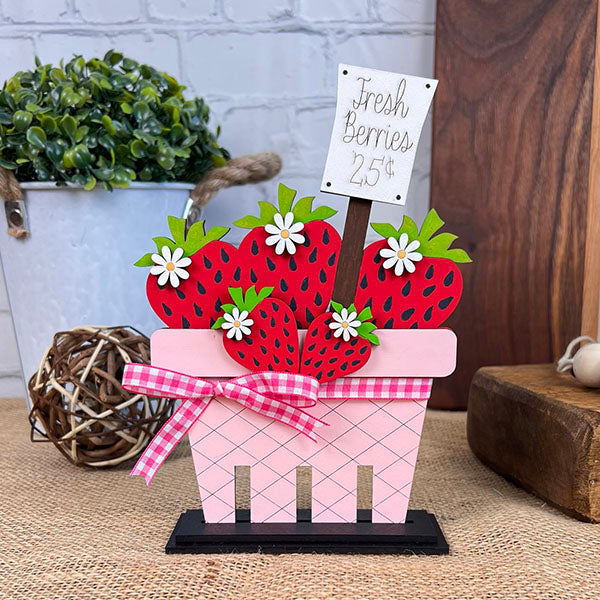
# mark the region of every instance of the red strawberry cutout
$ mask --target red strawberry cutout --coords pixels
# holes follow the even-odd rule
[[[228,288],[233,303],[223,304],[222,309],[225,314],[219,317],[212,327],[216,329],[223,328],[226,332],[222,340],[226,351],[235,361],[252,371],[276,371],[297,373],[299,368],[299,345],[298,332],[293,314],[290,308],[280,300],[269,297],[274,288],[269,287],[261,289],[257,294],[255,287],[251,286],[244,295],[242,288]]]
[[[313,376],[321,382],[328,381],[347,376],[356,371],[366,364],[370,357],[372,344],[379,345],[379,340],[373,332],[376,328],[375,324],[370,322],[372,315],[368,307],[357,313],[353,304],[347,309],[340,304],[332,301],[331,304],[334,311],[319,315],[310,325],[306,334],[301,360],[300,374]]]
[[[228,288],[235,276],[240,277],[241,271],[235,260],[236,248],[230,244],[219,241],[229,230],[223,227],[213,227],[206,233],[203,220],[192,225],[186,235],[184,219],[169,217],[168,222],[173,239],[162,237],[153,238],[159,252],[146,254],[134,264],[138,266],[152,266],[146,285],[147,296],[153,310],[166,325],[172,328],[209,328],[215,321],[221,310],[222,303],[229,300]]]
[[[272,297],[281,299],[292,309],[299,327],[305,328],[320,314],[326,311],[331,297],[341,243],[341,239],[335,228],[323,221],[337,213],[334,209],[324,206],[312,209],[314,197],[301,198],[294,205],[295,191],[280,183],[278,193],[278,208],[269,202],[260,202],[260,217],[248,216],[234,222],[237,226],[251,229],[240,244],[238,251],[238,261],[242,268],[242,277],[240,283],[244,287],[253,285],[274,287]]]
[[[434,234],[445,224],[432,208],[425,219],[419,232],[413,220],[405,216],[401,227],[397,230],[391,224],[375,223],[371,227],[386,239],[371,243],[364,251],[355,300],[357,304],[371,307],[374,321],[379,328],[401,329],[408,328],[437,328],[447,319],[457,306],[462,293],[462,276],[456,263],[472,262],[467,253],[462,249],[449,248],[458,237],[449,233]]]

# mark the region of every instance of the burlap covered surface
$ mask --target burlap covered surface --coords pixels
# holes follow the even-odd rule
[[[466,445],[465,414],[430,412],[427,417],[411,505],[435,512],[451,546],[451,556],[210,555],[166,556],[162,550],[181,510],[200,506],[189,449],[181,448],[164,466],[148,489],[141,478],[128,478],[126,467],[102,471],[74,467],[51,445],[29,443],[24,400],[2,400],[0,474],[1,525],[0,530],[0,598],[36,600],[105,599],[307,599],[484,599],[596,599],[600,597],[600,526],[582,523],[565,516],[492,473],[474,458]]]

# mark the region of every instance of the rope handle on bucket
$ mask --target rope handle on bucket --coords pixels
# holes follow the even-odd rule
[[[199,220],[202,210],[220,189],[270,180],[281,170],[282,164],[281,158],[276,153],[270,152],[246,155],[229,160],[225,166],[209,170],[197,183],[189,195],[192,203],[187,216],[187,222],[188,226]],[[23,203],[23,192],[13,172],[0,167],[0,196],[6,204]],[[30,234],[22,214],[20,219],[13,220],[8,217],[8,234],[16,238],[23,238]]]

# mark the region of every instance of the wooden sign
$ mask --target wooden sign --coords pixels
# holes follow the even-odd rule
[[[337,107],[326,165],[321,186],[321,191],[399,205],[405,204],[417,147],[424,121],[430,107],[437,84],[436,80],[347,65],[339,64]]]

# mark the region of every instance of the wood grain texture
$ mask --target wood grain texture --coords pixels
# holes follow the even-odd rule
[[[582,322],[581,333],[596,339],[600,339],[599,323],[600,301],[600,46],[598,42],[600,27],[600,11],[598,11],[596,35],[596,50],[594,70],[594,90],[593,97],[588,195],[587,216],[586,245],[585,253]]]
[[[360,198],[350,197],[349,200],[337,269],[332,298],[346,307],[353,303],[358,283],[363,248],[369,223],[372,201]]]
[[[468,386],[475,371],[482,365],[547,362],[559,357],[568,341],[580,333],[581,317],[594,58],[596,35],[596,0],[531,0],[525,3],[520,0],[438,0],[436,74],[440,81],[435,100],[432,177],[432,204],[448,223],[448,230],[458,234],[475,262],[463,267],[464,287],[462,303],[447,324],[456,331],[460,342],[456,376],[435,384],[431,405],[439,407],[465,408]]]
[[[480,369],[475,375],[470,389],[467,434],[471,448],[480,460],[505,477],[513,481],[569,514],[588,521],[600,521],[600,401],[600,391],[583,388],[570,374],[557,374],[553,364],[506,367],[488,367]]]

